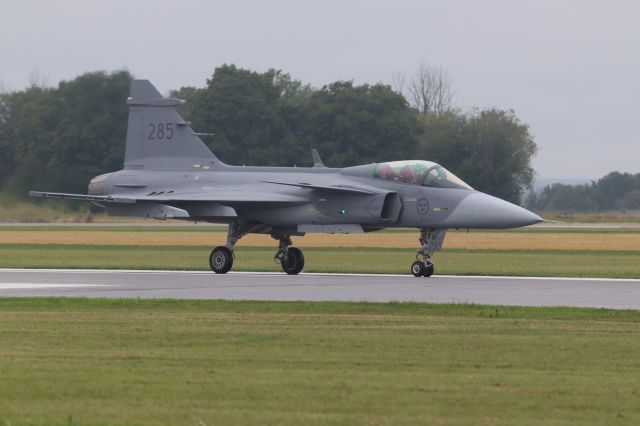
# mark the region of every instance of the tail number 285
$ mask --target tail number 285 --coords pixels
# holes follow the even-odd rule
[[[174,123],[149,123],[148,126],[147,140],[153,140],[172,139],[174,134]]]

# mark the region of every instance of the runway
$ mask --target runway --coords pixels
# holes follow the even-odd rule
[[[457,303],[533,306],[554,306],[597,307],[617,309],[640,309],[640,280],[515,277],[437,276],[429,278],[416,278],[406,275],[328,274],[303,273],[297,276],[289,276],[283,273],[258,273],[234,272],[224,275],[216,275],[210,272],[150,271],[80,270],[44,270],[0,269],[0,297],[19,297],[60,296],[102,298],[158,298],[293,301],[339,301]]]

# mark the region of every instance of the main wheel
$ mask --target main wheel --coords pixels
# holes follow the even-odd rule
[[[283,271],[288,274],[293,275],[297,274],[303,270],[304,264],[304,257],[302,252],[299,248],[291,247],[287,251],[287,256],[282,259],[281,264]]]
[[[424,275],[425,271],[425,266],[423,262],[419,261],[415,260],[417,261],[414,261],[411,267],[411,273],[416,277],[421,277]]]
[[[429,265],[424,267],[423,277],[430,277],[434,272],[434,266],[433,264],[429,264]]]
[[[231,268],[233,264],[233,256],[231,251],[227,247],[223,246],[219,246],[214,248],[211,252],[209,259],[209,263],[212,271],[218,274],[223,274],[228,272]]]

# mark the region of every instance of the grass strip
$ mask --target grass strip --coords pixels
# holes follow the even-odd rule
[[[478,232],[466,234],[458,232],[447,236],[444,245],[445,249],[489,249],[520,250],[524,249],[543,250],[640,251],[640,233],[611,233],[607,234],[581,233],[564,234],[560,233],[516,233]],[[91,231],[54,232],[44,231],[35,232],[9,231],[0,231],[0,242],[7,244],[40,244],[53,246],[59,244],[164,246],[214,246],[223,244],[226,238],[223,232],[210,233],[206,232],[115,232],[95,230]],[[341,235],[311,234],[302,238],[294,238],[294,244],[301,248],[330,247],[334,249],[352,247],[370,248],[377,247],[391,250],[400,248],[405,249],[415,249],[418,244],[414,233],[399,233],[383,232],[354,235]],[[246,247],[261,247],[274,246],[275,242],[267,235],[250,235],[242,239],[239,246]]]
[[[640,278],[640,252],[631,251],[611,252],[544,250],[455,250],[451,249],[435,254],[437,274],[540,276],[634,278]],[[155,246],[37,245],[0,245],[0,268],[74,268],[131,269],[208,270],[209,247],[189,246],[181,247]],[[416,251],[407,249],[353,248],[306,248],[304,252],[306,261],[305,272],[380,273],[407,273]],[[273,261],[274,248],[237,247],[234,271],[280,271],[280,266]]]
[[[639,312],[565,308],[520,308],[459,305],[263,302],[48,299],[0,299],[0,424],[206,424],[342,424],[400,424],[549,425],[580,424],[636,424],[640,421],[638,361],[640,322]]]

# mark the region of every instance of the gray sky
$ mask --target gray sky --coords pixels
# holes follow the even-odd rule
[[[185,85],[203,86],[216,66],[227,63],[262,71],[275,67],[317,87],[341,79],[353,79],[357,83],[391,82],[392,73],[399,71],[413,72],[421,61],[442,66],[449,72],[459,106],[513,108],[522,121],[528,123],[540,149],[533,163],[540,177],[567,178],[597,178],[613,170],[640,172],[640,139],[636,125],[640,117],[640,2],[614,0],[604,1],[518,0],[366,1],[207,1],[61,0],[53,2],[26,0],[2,0],[0,34],[0,80],[6,90],[22,89],[31,82],[35,73],[51,85],[91,70],[128,68],[136,77],[150,79],[163,92]]]

